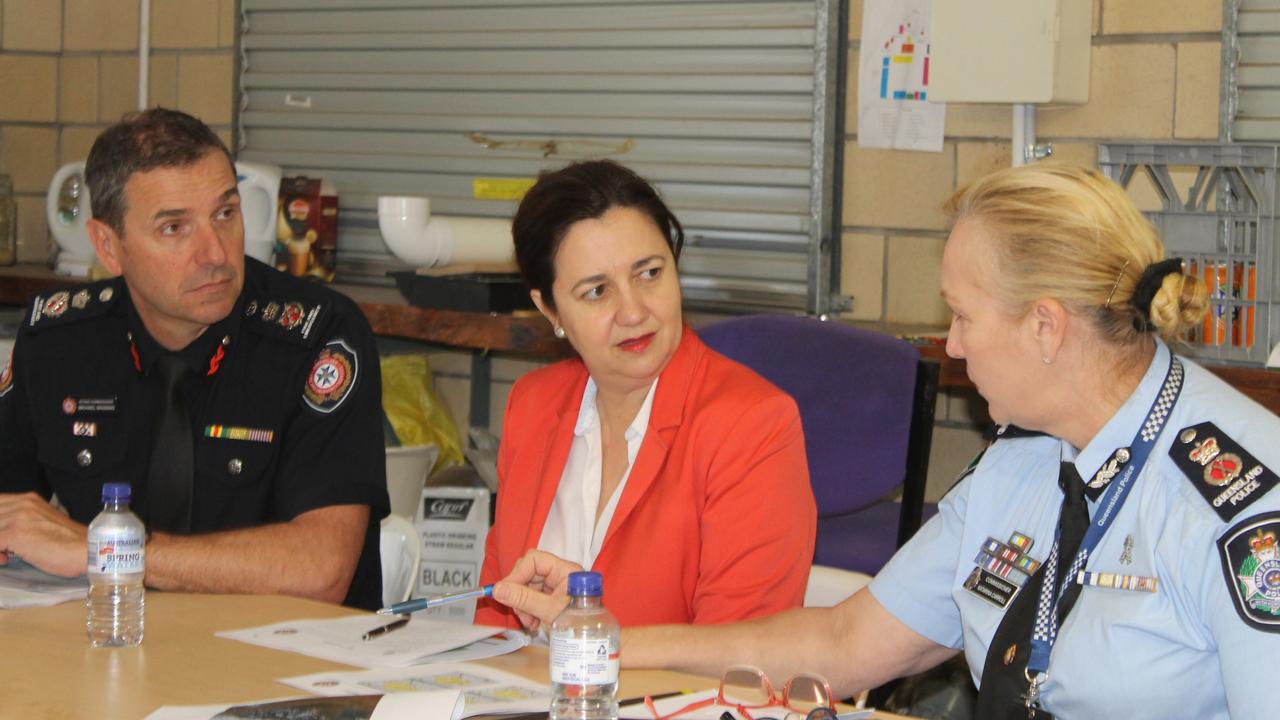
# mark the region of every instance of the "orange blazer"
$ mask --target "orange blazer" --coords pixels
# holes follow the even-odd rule
[[[686,326],[679,347],[657,384],[649,425],[593,568],[604,576],[604,603],[624,626],[663,623],[718,623],[761,616],[801,605],[814,549],[816,509],[808,477],[800,418],[794,400],[749,369],[712,351]],[[588,373],[580,359],[572,359],[528,373],[515,384],[508,400],[498,461],[499,482],[496,521],[488,535],[481,583],[491,583],[506,576],[526,550],[537,546],[568,457]],[[490,599],[477,606],[476,624],[519,626],[513,612]]]

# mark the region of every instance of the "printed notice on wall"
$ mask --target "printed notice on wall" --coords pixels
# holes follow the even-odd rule
[[[862,147],[942,152],[945,117],[945,103],[928,103],[928,89],[930,69],[929,30],[933,0],[865,0],[863,13],[859,73],[858,143]]]

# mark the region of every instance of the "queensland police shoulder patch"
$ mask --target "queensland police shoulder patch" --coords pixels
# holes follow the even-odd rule
[[[354,388],[358,378],[358,357],[355,351],[341,338],[330,340],[320,351],[309,373],[304,390],[304,400],[309,407],[318,412],[328,414],[337,409]]]
[[[1244,622],[1253,628],[1275,633],[1280,632],[1280,545],[1276,542],[1280,531],[1280,512],[1269,512],[1250,517],[1232,527],[1218,541],[1224,576],[1228,586],[1228,592],[1238,613]]]

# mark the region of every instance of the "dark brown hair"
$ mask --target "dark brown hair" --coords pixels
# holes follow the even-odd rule
[[[86,161],[85,176],[89,191],[93,217],[107,224],[118,234],[123,235],[123,223],[127,210],[124,194],[126,184],[134,173],[165,167],[184,167],[198,162],[211,152],[220,152],[234,166],[229,150],[217,135],[200,120],[188,114],[163,108],[153,108],[145,111],[126,114],[119,122],[103,131],[94,142]]]
[[[523,198],[513,218],[512,229],[516,260],[528,288],[540,291],[544,304],[553,309],[552,285],[555,279],[554,260],[560,245],[571,226],[582,220],[601,218],[608,210],[617,207],[636,209],[649,217],[664,236],[674,257],[677,261],[685,240],[682,226],[651,185],[628,168],[609,160],[595,160],[570,164],[562,169],[543,173]]]

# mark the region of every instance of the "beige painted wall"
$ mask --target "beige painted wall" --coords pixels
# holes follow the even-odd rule
[[[0,141],[0,172],[13,176],[18,205],[18,256],[22,262],[44,262],[51,253],[43,201],[51,177],[62,163],[84,159],[97,133],[137,106],[139,1],[135,0],[0,0]],[[229,142],[231,132],[233,83],[234,0],[151,0],[149,104],[174,107],[199,116]]]

